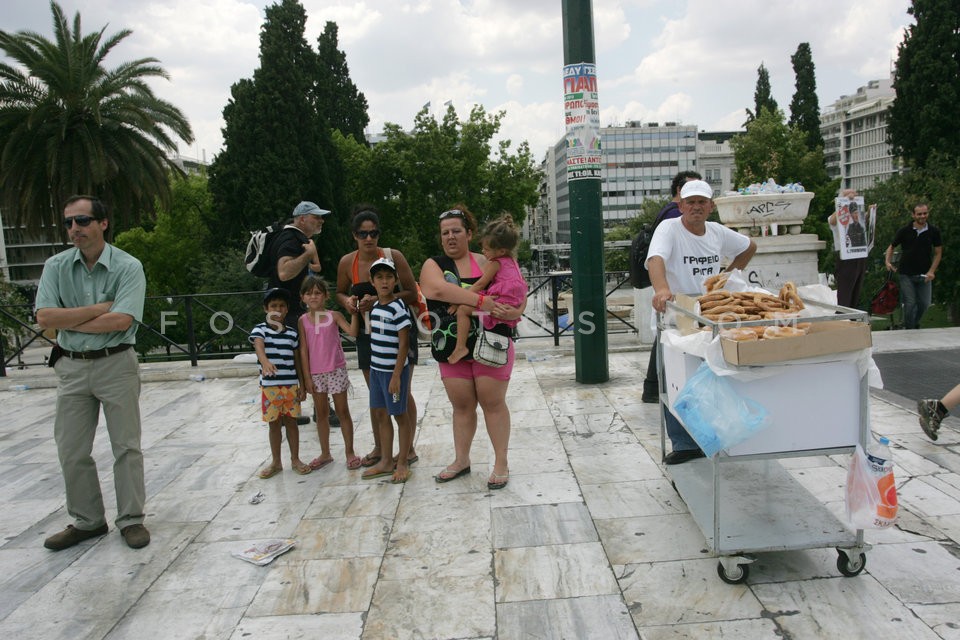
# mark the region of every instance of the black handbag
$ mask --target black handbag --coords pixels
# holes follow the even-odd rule
[[[899,287],[897,283],[893,278],[893,273],[888,271],[886,280],[871,300],[870,307],[870,312],[875,315],[888,315],[893,313],[899,305]]]

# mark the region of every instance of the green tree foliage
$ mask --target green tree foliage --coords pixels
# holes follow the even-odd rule
[[[359,142],[365,142],[365,131],[369,121],[367,100],[350,78],[346,55],[338,47],[338,25],[334,22],[328,21],[317,42],[318,58],[318,70],[314,90],[314,95],[319,113],[326,117],[330,128],[339,131],[344,135],[351,135]]]
[[[730,142],[735,154],[735,186],[741,187],[771,179],[782,185],[799,181],[807,191],[815,192],[808,216],[804,223],[803,232],[817,234],[821,239],[829,241],[832,235],[825,221],[831,212],[839,184],[839,180],[829,181],[825,168],[822,146],[811,150],[807,148],[805,133],[797,128],[786,124],[782,111],[771,112],[765,108],[760,117],[747,124],[745,133],[734,136]],[[826,249],[820,256],[822,260],[830,259]]]
[[[809,43],[803,42],[798,47],[795,53],[791,57],[791,61],[795,75],[795,91],[790,104],[790,115],[789,124],[804,133],[806,146],[810,150],[823,147],[824,143],[820,128],[820,111],[816,88],[815,68]]]
[[[175,106],[156,97],[146,82],[152,78],[169,78],[155,58],[140,58],[109,69],[103,65],[108,54],[133,32],[124,30],[105,38],[105,29],[83,35],[80,14],[75,14],[72,29],[59,5],[52,1],[54,41],[30,31],[0,32],[0,49],[20,66],[0,63],[0,198],[13,223],[35,230],[47,225],[59,227],[60,205],[70,195],[78,193],[96,194],[110,204],[115,225],[121,228],[170,198],[167,173],[180,171],[164,154],[177,150],[173,135],[190,144],[193,135],[185,117]]]
[[[960,199],[960,158],[933,153],[924,167],[897,175],[864,192],[865,203],[875,203],[879,206],[875,240],[865,287],[865,295],[871,295],[879,286],[886,274],[883,258],[883,254],[898,229],[912,222],[911,214],[915,205],[923,201],[929,205],[931,223],[940,229],[944,243],[943,257],[933,282],[933,299],[935,303],[947,305],[950,322],[960,325],[960,261],[953,258],[960,249],[960,215],[956,207]]]
[[[31,337],[29,331],[24,328],[23,324],[29,324],[32,311],[29,302],[18,287],[7,281],[1,270],[0,272],[0,322],[0,340],[2,344],[3,350],[7,357],[19,347],[19,340]],[[4,366],[1,361],[0,366]]]
[[[914,16],[916,23],[908,28],[904,39],[899,48],[893,83],[897,97],[891,108],[888,127],[889,139],[895,154],[901,157],[909,166],[924,167],[934,152],[960,158],[960,131],[952,114],[956,114],[960,98],[960,5],[954,0],[914,0],[907,11]]]
[[[776,101],[772,96],[769,74],[764,64],[762,62],[758,70],[758,76],[755,89],[754,102],[754,110],[747,109],[747,124],[760,117],[764,109],[775,112],[779,109],[778,105]]]
[[[396,124],[387,124],[384,132],[385,140],[371,148],[343,135],[334,135],[348,175],[346,186],[350,199],[355,202],[368,202],[377,206],[382,214],[383,235],[379,244],[399,248],[415,268],[438,250],[437,213],[457,203],[465,203],[476,215],[480,223],[505,211],[511,213],[518,224],[522,222],[527,207],[535,205],[538,198],[538,173],[526,141],[520,144],[515,153],[511,153],[509,140],[500,141],[494,153],[491,141],[499,130],[503,112],[490,115],[480,106],[474,106],[467,121],[460,121],[451,105],[440,122],[423,110],[417,114],[412,131],[408,132]]]
[[[208,190],[206,178],[202,176],[192,176],[184,178],[173,178],[171,203],[166,207],[158,207],[155,224],[151,228],[137,227],[116,235],[115,245],[137,257],[143,264],[150,295],[185,294],[197,291],[197,283],[190,275],[190,263],[204,253],[210,233],[207,224],[212,218],[212,199]]]
[[[319,66],[317,55],[304,40],[306,13],[297,0],[283,0],[266,8],[260,41],[260,64],[252,79],[242,79],[231,87],[232,98],[224,109],[224,150],[216,156],[210,168],[210,187],[223,228],[232,234],[225,241],[237,248],[247,241],[249,231],[277,220],[287,219],[298,201],[308,200],[334,212],[325,223],[323,239],[319,243],[325,273],[335,271],[337,261],[347,247],[350,238],[342,232],[347,206],[342,196],[342,170],[325,117],[318,110],[314,92]]]

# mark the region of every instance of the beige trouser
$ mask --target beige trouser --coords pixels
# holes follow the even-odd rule
[[[93,445],[102,405],[114,458],[114,479],[117,507],[116,527],[121,528],[143,522],[145,497],[143,456],[141,450],[141,429],[139,405],[140,384],[136,353],[132,348],[120,353],[94,360],[74,360],[64,356],[54,365],[59,380],[54,433],[66,489],[66,504],[68,512],[75,520],[74,527],[88,530],[97,528],[106,523],[104,505],[95,461],[92,456]]]

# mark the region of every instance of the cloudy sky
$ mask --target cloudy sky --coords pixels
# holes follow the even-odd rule
[[[905,0],[592,0],[602,126],[632,120],[694,124],[706,131],[738,129],[752,105],[758,64],[768,67],[775,100],[787,111],[795,84],[790,58],[801,41],[811,43],[821,108],[872,80],[889,76],[905,27],[911,23]],[[369,100],[370,132],[379,132],[386,121],[410,127],[418,110],[428,102],[437,115],[450,100],[463,118],[476,103],[491,111],[506,111],[502,137],[528,141],[537,159],[564,134],[562,94],[563,46],[561,0],[300,0],[308,13],[307,39],[312,45],[329,19],[339,24],[340,48],[346,53],[352,79]],[[259,33],[267,0],[60,0],[70,19],[80,9],[85,33],[105,27],[109,35],[128,28],[134,33],[106,59],[109,66],[146,55],[158,58],[172,78],[155,84],[156,93],[178,106],[190,120],[197,140],[179,149],[185,155],[210,160],[221,148],[222,111],[234,81],[251,76],[258,63]],[[33,30],[51,36],[50,6],[42,0],[0,0],[0,30]]]

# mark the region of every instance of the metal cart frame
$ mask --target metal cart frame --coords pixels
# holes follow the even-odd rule
[[[667,468],[675,489],[684,500],[714,555],[719,558],[717,570],[722,581],[732,584],[745,582],[757,552],[835,547],[838,553],[837,568],[845,576],[856,576],[864,569],[869,545],[864,542],[862,529],[851,530],[780,465],[779,458],[851,453],[856,446],[850,445],[731,456],[726,449],[708,458],[693,460]],[[662,314],[658,314],[658,365],[661,417],[661,450],[666,456],[667,381],[662,333],[666,329]],[[804,300],[808,307],[824,311],[822,315],[802,318],[803,322],[850,320],[869,323],[869,314],[858,310]],[[722,328],[735,326],[775,325],[783,321],[765,320],[724,323],[713,322],[669,301],[666,306],[676,313],[685,315],[710,328],[714,338]],[[870,437],[867,373],[859,378],[859,424],[857,440],[865,449]]]

